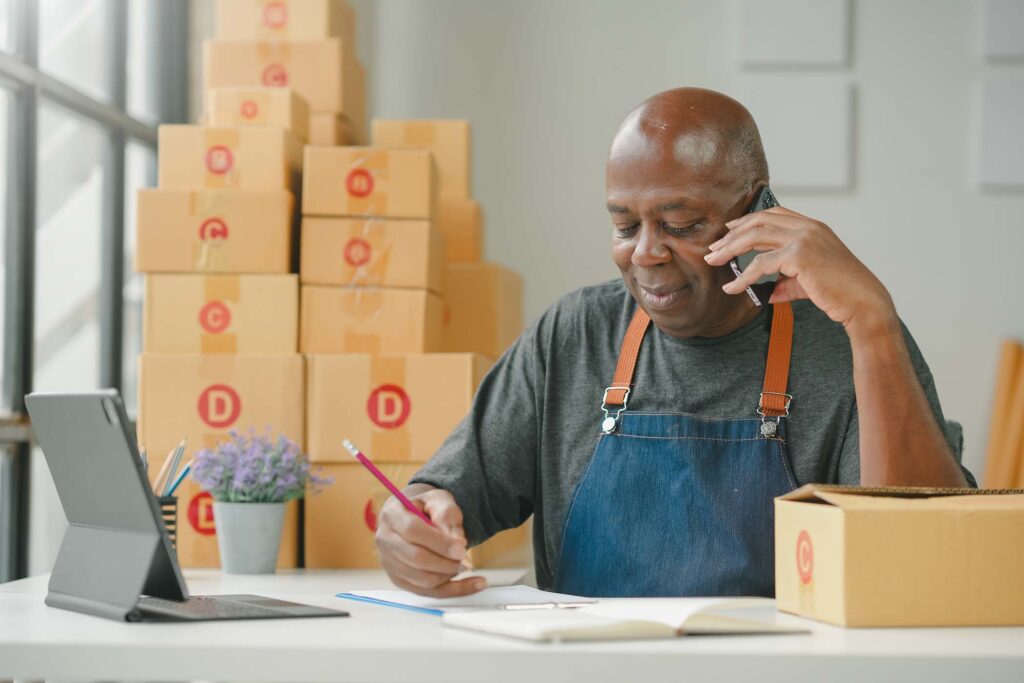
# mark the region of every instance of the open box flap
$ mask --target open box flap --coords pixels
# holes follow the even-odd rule
[[[989,489],[922,487],[867,487],[821,484],[808,484],[777,498],[781,500],[821,503],[849,509],[882,509],[905,508],[916,498],[916,507],[920,507],[921,499],[932,499],[926,504],[930,507],[961,507],[965,505],[989,508],[1024,508],[1024,489]]]

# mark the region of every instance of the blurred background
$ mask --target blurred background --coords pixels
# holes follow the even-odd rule
[[[472,184],[487,218],[485,255],[523,274],[528,323],[566,292],[617,276],[609,257],[611,226],[604,207],[604,160],[613,130],[632,107],[658,91],[684,84],[728,92],[749,107],[760,125],[777,194],[784,205],[826,222],[887,286],[931,367],[947,417],[965,425],[964,462],[981,478],[999,347],[1003,338],[1024,336],[1024,310],[1014,278],[1024,243],[1024,3],[1020,0],[716,0],[516,0],[350,0],[358,15],[359,55],[368,72],[369,116],[392,118],[466,118],[473,125]],[[25,392],[119,386],[132,413],[141,333],[141,279],[131,272],[135,189],[156,183],[156,124],[196,120],[202,110],[201,43],[213,34],[213,2],[196,0],[0,0],[0,164],[6,171],[0,192],[4,237],[0,242],[2,347],[0,374],[0,581],[49,570],[66,524],[44,463],[31,446],[21,398]]]

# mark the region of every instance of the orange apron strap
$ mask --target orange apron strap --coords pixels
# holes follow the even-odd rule
[[[787,391],[793,332],[793,316],[791,303],[773,304],[773,316],[764,383],[757,412],[762,416],[761,434],[767,437],[773,436],[777,430],[777,419],[774,423],[765,418],[771,417],[780,418],[788,415],[792,397]],[[638,305],[622,342],[612,385],[605,389],[602,406],[605,416],[601,427],[607,434],[615,430],[620,412],[626,409],[640,346],[651,321],[648,315]]]
[[[604,405],[614,407],[625,406],[632,382],[639,350],[651,320],[644,310],[638,306],[628,327],[621,346],[612,385],[605,390]]]
[[[770,423],[765,418],[770,417],[781,418],[789,415],[789,408],[793,397],[787,393],[787,388],[793,336],[793,314],[791,304],[787,302],[773,305],[773,316],[764,383],[757,412],[762,416],[762,435],[773,437],[777,423]]]
[[[614,431],[620,413],[625,409],[627,404],[639,350],[646,332],[651,322],[649,317],[643,309],[637,306],[622,343],[612,384],[605,389],[602,406],[605,417],[602,423],[602,429],[606,434]],[[614,410],[614,417],[609,413]]]

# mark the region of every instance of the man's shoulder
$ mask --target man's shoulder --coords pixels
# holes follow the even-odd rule
[[[553,305],[552,310],[576,314],[581,312],[605,315],[618,314],[621,308],[632,303],[632,298],[621,279],[614,279],[599,284],[582,287],[563,296]]]
[[[539,322],[539,332],[551,341],[558,340],[563,341],[596,334],[616,336],[627,323],[635,306],[634,301],[620,278],[594,285],[583,287],[562,296],[544,313]]]
[[[806,299],[792,302],[792,306],[794,322],[794,340],[805,336],[823,343],[849,345],[848,337],[845,330],[841,324],[834,321],[823,311],[810,301]]]

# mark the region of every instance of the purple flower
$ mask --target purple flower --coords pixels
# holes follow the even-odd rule
[[[307,492],[314,493],[333,482],[333,478],[312,474],[308,458],[295,443],[283,435],[274,440],[268,427],[266,434],[261,436],[253,428],[244,433],[231,430],[228,441],[219,443],[212,449],[205,449],[197,453],[192,465],[192,478],[216,500],[226,502],[284,502],[303,497]]]

